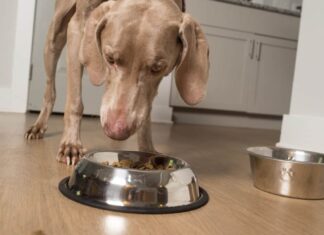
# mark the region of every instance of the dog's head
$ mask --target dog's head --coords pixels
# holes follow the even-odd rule
[[[204,96],[208,75],[209,66],[207,41],[198,23],[193,20],[190,15],[183,13],[176,3],[172,1],[143,1],[120,0],[116,1],[109,1],[102,4],[92,12],[86,24],[80,52],[80,60],[87,69],[90,79],[94,85],[106,84],[106,90],[103,96],[100,115],[102,125],[107,135],[114,139],[122,140],[127,138],[136,131],[149,116],[152,102],[157,93],[158,86],[162,78],[176,68],[175,78],[180,95],[187,104],[194,105],[201,101]]]

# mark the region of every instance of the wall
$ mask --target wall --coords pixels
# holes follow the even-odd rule
[[[303,7],[298,47],[296,65],[293,88],[291,103],[290,113],[284,117],[280,142],[278,146],[283,147],[294,148],[319,152],[324,153],[324,147],[323,143],[324,135],[324,94],[323,90],[324,86],[324,72],[323,68],[324,62],[324,29],[323,25],[324,19],[324,0],[304,0]]]
[[[2,0],[2,6],[0,9],[0,30],[1,34],[0,43],[0,52],[1,50],[0,59],[0,87],[10,87],[11,83],[12,74],[13,60],[14,42],[13,38],[15,37],[17,9],[17,0]]]
[[[298,51],[295,74],[295,79],[292,96],[291,113],[297,115],[306,113],[309,115],[324,117],[324,99],[323,101],[324,75],[323,69],[324,63],[324,0],[305,0],[301,24],[301,29],[299,37]],[[320,101],[322,108],[318,107],[319,101]]]
[[[35,4],[35,0],[17,0],[15,5],[11,0],[6,0],[5,5],[1,7],[1,18],[0,22],[6,23],[11,26],[7,28],[0,28],[5,32],[11,32],[10,37],[0,37],[0,45],[9,46],[5,49],[6,53],[0,53],[0,60],[1,62],[9,58],[7,66],[4,70],[6,78],[0,84],[0,111],[9,112],[26,112],[27,102],[28,84],[32,42]],[[10,18],[5,18],[4,16],[8,16]]]

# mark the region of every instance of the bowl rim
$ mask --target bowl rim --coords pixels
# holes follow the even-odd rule
[[[292,160],[288,160],[276,158],[271,157],[260,154],[255,152],[254,150],[258,148],[258,149],[262,148],[264,149],[268,149],[272,151],[276,149],[280,149],[294,151],[300,151],[311,154],[323,155],[324,158],[324,154],[317,152],[304,150],[298,149],[288,148],[272,146],[256,146],[254,147],[250,147],[246,149],[250,157],[256,157],[264,159],[269,160],[280,162],[296,164],[305,165],[311,165],[320,166],[324,166],[324,163],[310,162],[304,162]]]
[[[191,169],[191,167],[189,163],[182,159],[175,157],[174,157],[160,153],[155,153],[143,151],[129,150],[110,150],[101,149],[97,150],[92,150],[85,153],[83,159],[102,167],[114,170],[131,172],[150,173],[172,172],[173,172],[184,169]],[[161,170],[157,169],[151,170],[144,170],[128,168],[121,168],[113,167],[109,165],[103,165],[102,163],[92,160],[91,161],[90,155],[91,155],[100,152],[113,152],[118,153],[122,152],[131,153],[139,153],[150,154],[165,157],[172,158],[178,160],[179,160],[184,163],[184,167],[177,169],[171,169]]]

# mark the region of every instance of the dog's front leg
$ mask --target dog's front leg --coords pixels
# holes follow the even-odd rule
[[[81,93],[81,80],[82,76],[83,68],[78,58],[81,40],[82,39],[81,24],[76,15],[71,19],[68,29],[67,42],[67,96],[64,115],[64,132],[61,141],[57,157],[57,161],[66,163],[68,165],[72,164],[73,165],[81,158],[85,151],[82,145],[80,137],[80,128],[81,120],[83,112],[83,107]]]
[[[141,127],[138,129],[137,133],[138,147],[140,151],[155,153],[157,153],[157,152],[154,148],[152,139],[151,126],[151,121],[149,116],[143,123]]]

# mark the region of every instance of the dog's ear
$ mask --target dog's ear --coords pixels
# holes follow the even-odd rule
[[[186,10],[185,4],[185,0],[174,0],[174,1],[178,6],[181,10],[183,12],[187,11]]]
[[[105,26],[107,22],[107,15],[114,1],[110,1],[103,3],[94,10],[90,15],[87,21],[85,26],[83,38],[81,44],[79,57],[81,62],[86,68],[89,75],[90,79],[93,84],[98,86],[102,84],[105,80],[106,68],[104,60],[102,56],[101,47],[101,33]]]
[[[200,102],[205,96],[209,70],[209,50],[207,41],[205,36],[200,26],[197,22],[193,20],[191,16],[185,13],[183,15],[183,20],[180,26],[179,33],[179,37],[182,43],[183,47],[179,64],[178,64],[175,77],[176,79],[176,84],[181,97],[186,103],[190,105],[194,105]]]

